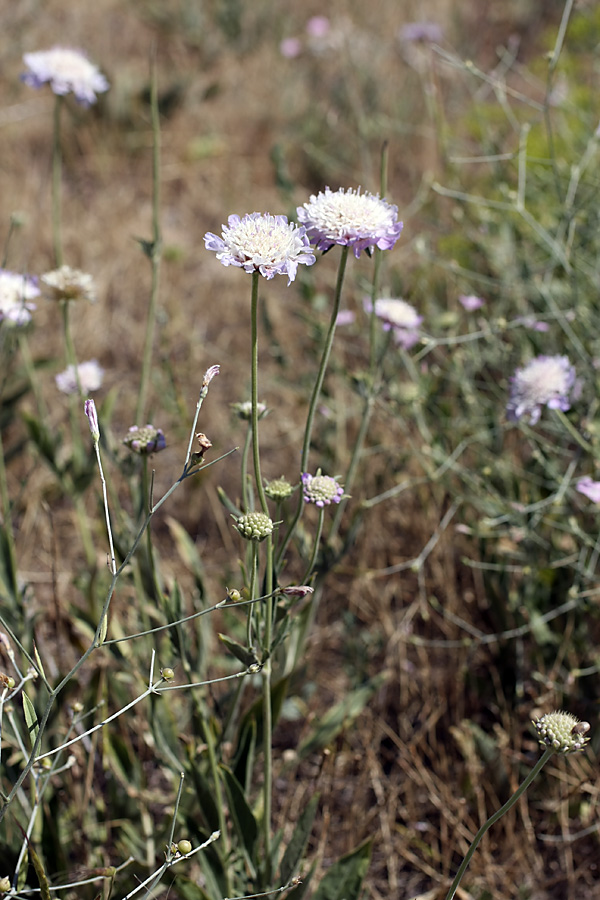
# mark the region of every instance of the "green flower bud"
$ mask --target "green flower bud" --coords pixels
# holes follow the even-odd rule
[[[11,882],[9,876],[5,876],[2,878],[0,878],[0,893],[8,893],[11,889]]]
[[[293,493],[294,489],[292,485],[282,476],[281,478],[270,481],[265,486],[265,492],[268,497],[276,502],[281,502],[285,500]]]
[[[242,598],[240,591],[236,589],[227,589],[227,599],[235,603],[239,602]]]
[[[235,526],[241,535],[248,540],[259,542],[265,540],[273,531],[274,523],[266,514],[258,512],[253,512],[241,516],[235,519]]]
[[[177,849],[182,855],[186,855],[190,853],[192,849],[192,845],[190,841],[185,839],[179,841],[177,845]]]
[[[540,744],[554,749],[558,753],[568,753],[582,750],[589,739],[586,735],[590,728],[589,723],[580,721],[574,716],[569,713],[561,711],[556,711],[532,721],[537,732]]]
[[[161,674],[162,678],[166,681],[172,681],[175,676],[174,670],[170,667],[166,667],[161,670]]]

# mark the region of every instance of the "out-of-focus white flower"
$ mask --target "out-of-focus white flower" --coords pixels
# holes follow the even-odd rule
[[[21,76],[24,83],[36,89],[47,83],[55,94],[61,96],[72,92],[79,103],[84,106],[89,106],[97,101],[96,94],[108,91],[109,83],[101,72],[87,57],[83,52],[72,48],[62,47],[55,47],[48,50],[25,53],[23,59],[28,70]]]

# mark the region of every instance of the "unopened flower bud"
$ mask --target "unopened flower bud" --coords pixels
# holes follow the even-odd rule
[[[11,882],[9,876],[5,876],[0,879],[0,893],[8,893],[11,889]]]
[[[556,711],[532,721],[537,732],[540,744],[552,748],[557,752],[564,754],[582,750],[589,739],[586,735],[590,728],[589,723],[579,721],[576,717],[569,713],[561,711]]]
[[[161,674],[162,678],[166,681],[172,681],[175,676],[174,670],[170,667],[166,667],[161,670]]]
[[[0,688],[6,688],[11,691],[15,685],[15,681],[13,677],[9,676],[4,673],[0,673]]]
[[[227,589],[227,598],[231,601],[236,603],[240,601],[242,596],[239,590],[235,589]]]
[[[282,476],[281,478],[270,481],[265,486],[265,492],[268,497],[276,502],[281,502],[285,500],[293,493],[294,489],[292,485]]]
[[[130,427],[128,434],[123,440],[123,443],[133,451],[141,455],[146,455],[164,450],[166,446],[166,442],[163,431],[148,423],[145,427],[134,426]]]
[[[185,839],[179,841],[177,845],[177,849],[182,855],[186,855],[190,853],[192,849],[192,845],[190,841]]]
[[[250,401],[232,403],[231,406],[232,411],[241,419],[246,421],[250,421],[252,416],[252,405]],[[259,402],[257,405],[257,411],[258,419],[263,418],[267,413],[267,406],[263,403]]]
[[[94,442],[98,441],[100,436],[98,418],[94,400],[92,399],[87,399],[84,404],[84,410],[89,422],[90,429]]]
[[[281,588],[280,592],[285,595],[295,597],[302,598],[310,594],[314,593],[314,588],[310,586],[306,585],[300,585],[298,586],[289,586],[285,588]]]
[[[248,540],[259,542],[267,538],[273,531],[274,524],[270,517],[263,513],[257,512],[252,512],[241,516],[235,519],[235,526],[241,535]]]

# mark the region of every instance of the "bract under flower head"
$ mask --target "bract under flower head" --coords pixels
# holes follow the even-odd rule
[[[321,469],[318,469],[316,475],[312,475],[308,473],[302,473],[301,478],[303,493],[303,498],[306,503],[312,503],[321,508],[332,503],[339,503],[344,496],[344,490],[342,486],[337,483],[336,479],[329,476],[325,476],[321,474]]]
[[[129,428],[128,435],[123,439],[123,443],[133,451],[141,455],[146,455],[164,450],[166,446],[166,442],[164,434],[162,430],[148,423],[145,427],[133,426]]]
[[[0,268],[0,322],[5,321],[10,324],[20,326],[27,324],[31,321],[31,312],[37,307],[30,300],[39,296],[40,292],[37,286],[37,279],[6,270]]]
[[[271,279],[277,274],[284,274],[288,276],[288,285],[294,280],[299,264],[312,265],[315,261],[304,227],[299,227],[293,223],[289,223],[286,216],[265,214],[254,212],[241,218],[237,215],[228,216],[228,226],[223,226],[221,238],[212,233],[207,233],[204,238],[206,249],[214,251],[223,265],[240,267],[250,274],[257,271],[267,279]]]
[[[411,305],[402,299],[382,298],[375,300],[375,315],[382,320],[384,330],[392,332],[397,343],[405,349],[409,349],[417,343],[420,337],[419,329],[423,319]],[[370,300],[365,300],[365,308],[367,312],[371,312],[372,308]]]
[[[67,369],[55,376],[55,381],[58,389],[62,392],[69,395],[79,393],[78,381],[81,388],[81,392],[85,395],[99,389],[102,385],[104,374],[104,370],[95,359],[78,364],[77,369],[73,365],[69,365]]]
[[[309,239],[319,250],[326,251],[336,244],[351,247],[357,259],[362,250],[369,250],[376,246],[381,249],[391,249],[399,238],[403,225],[398,219],[398,208],[376,195],[368,193],[361,194],[359,190],[341,188],[335,192],[326,187],[325,191],[310,197],[310,201],[297,209],[298,219],[306,228]]]
[[[55,95],[65,95],[72,92],[79,103],[84,106],[89,106],[97,101],[97,94],[107,91],[109,87],[108,82],[97,66],[90,62],[84,53],[76,49],[63,47],[55,47],[45,51],[32,52],[24,54],[23,59],[28,69],[22,76],[24,83],[36,89],[48,82]]]
[[[60,268],[41,275],[41,281],[46,288],[51,299],[60,300],[86,300],[92,303],[96,302],[96,291],[92,276],[63,264]]]
[[[517,369],[511,379],[510,397],[507,406],[507,418],[513,422],[527,415],[531,424],[536,424],[540,417],[543,405],[551,409],[557,409],[564,412],[570,409],[570,395],[576,383],[576,373],[567,356],[541,356],[535,357],[526,367]]]

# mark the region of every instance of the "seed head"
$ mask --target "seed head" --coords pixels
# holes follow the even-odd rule
[[[533,720],[533,724],[537,732],[540,744],[552,748],[558,753],[565,754],[582,750],[589,739],[586,735],[590,728],[589,723],[580,721],[570,713],[562,711],[556,711],[543,716],[539,719]]]
[[[248,540],[258,542],[262,541],[268,537],[273,532],[274,524],[272,520],[265,514],[260,512],[250,512],[235,519],[235,526],[241,535]]]

